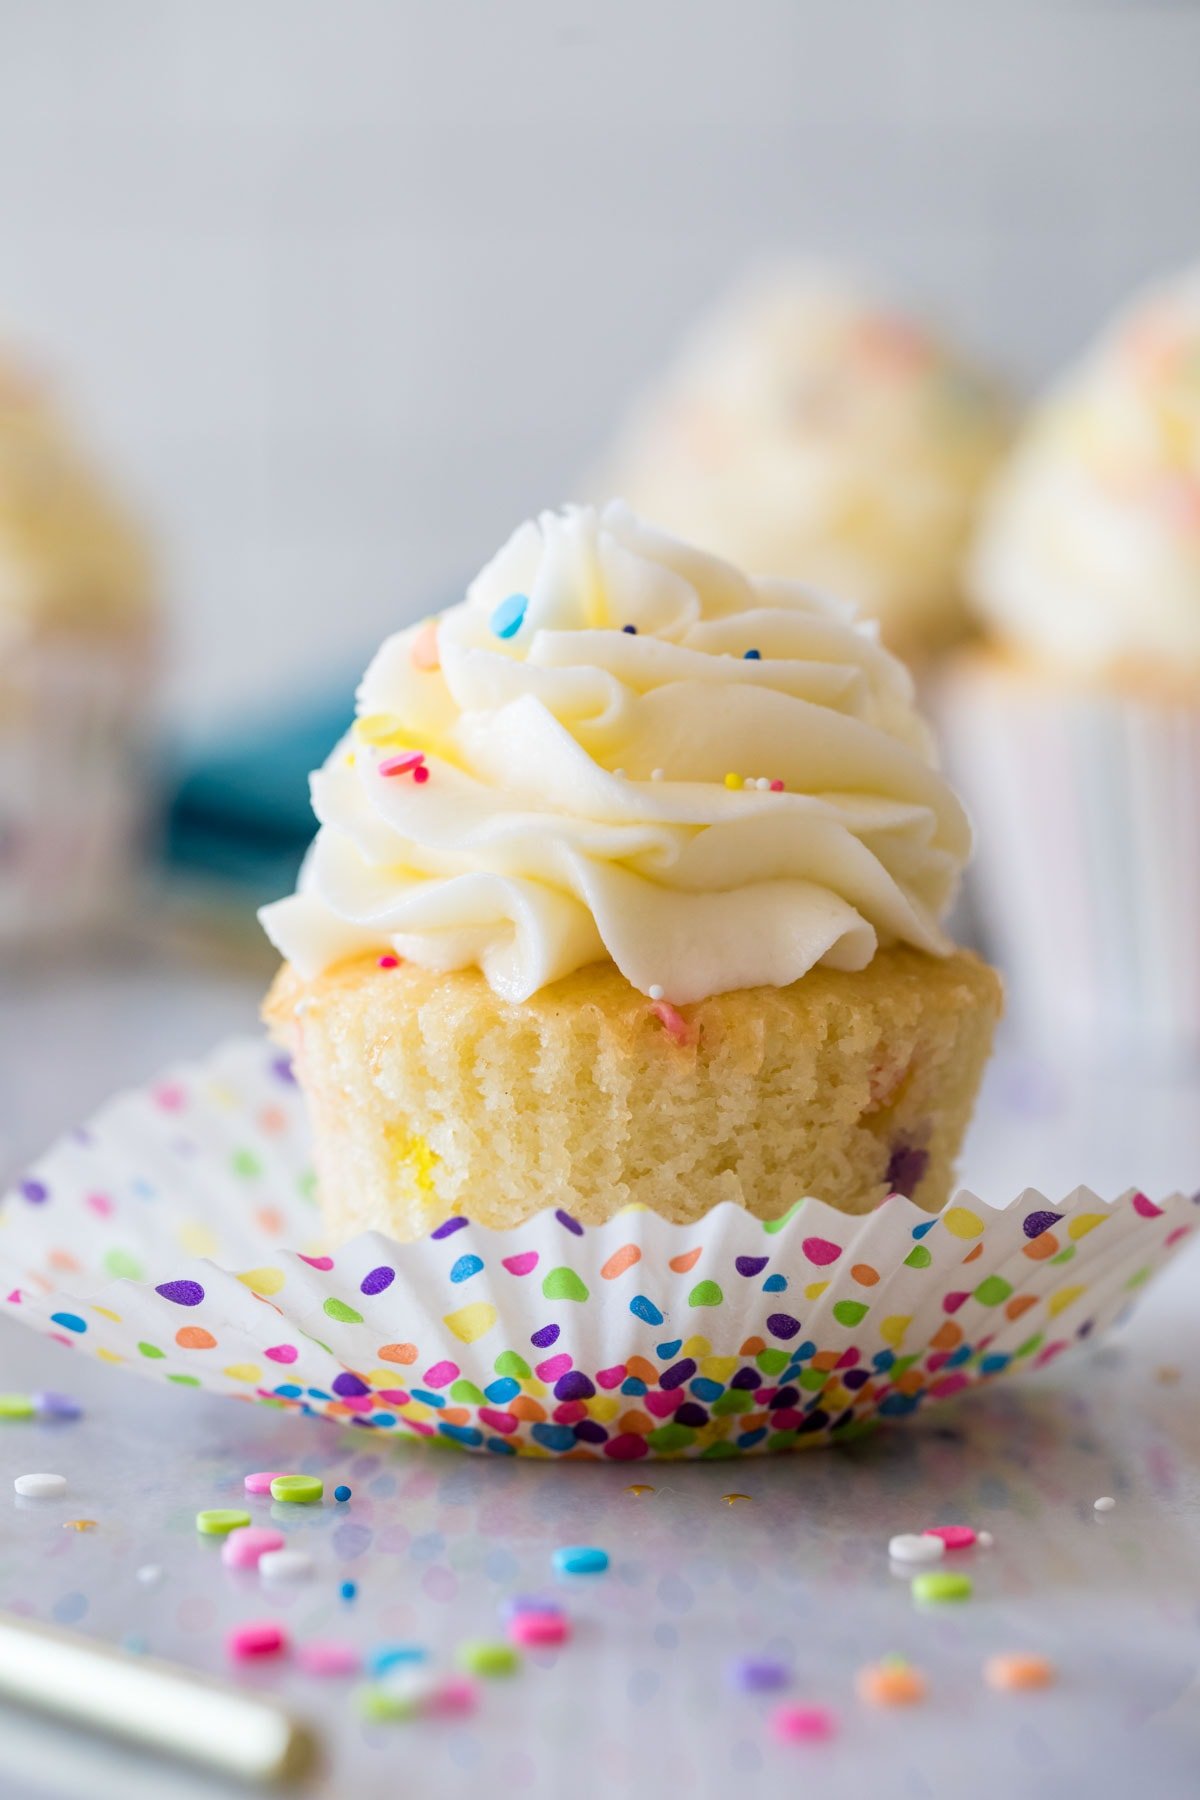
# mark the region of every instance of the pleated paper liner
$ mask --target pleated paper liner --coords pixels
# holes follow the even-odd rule
[[[999,1210],[961,1193],[935,1218],[896,1196],[866,1217],[851,1218],[810,1197],[768,1226],[728,1203],[687,1228],[634,1208],[588,1230],[560,1210],[499,1234],[452,1217],[421,1241],[404,1245],[372,1232],[327,1252],[321,1246],[303,1109],[286,1059],[260,1041],[240,1041],[111,1104],[34,1167],[0,1208],[0,1277],[9,1315],[120,1366],[178,1384],[491,1453],[594,1458],[721,1457],[807,1447],[892,1419],[1010,1371],[1037,1368],[1111,1323],[1192,1227],[1196,1203],[1177,1194],[1158,1204],[1135,1192],[1108,1204],[1083,1188],[1053,1204],[1031,1190]]]

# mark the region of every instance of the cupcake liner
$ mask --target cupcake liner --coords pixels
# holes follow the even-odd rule
[[[110,1362],[166,1381],[476,1450],[581,1458],[718,1457],[804,1447],[903,1416],[1005,1371],[1037,1368],[1110,1323],[1192,1228],[1197,1203],[1176,1194],[1158,1205],[1136,1191],[1108,1204],[1083,1187],[1055,1204],[1031,1190],[997,1210],[962,1192],[934,1217],[899,1196],[857,1219],[808,1197],[767,1225],[728,1203],[690,1227],[635,1208],[587,1230],[563,1211],[546,1211],[515,1230],[496,1233],[455,1216],[413,1244],[369,1232],[328,1252],[321,1246],[303,1107],[286,1057],[256,1039],[228,1044],[209,1059],[116,1100],[29,1171],[0,1209],[0,1282],[9,1315]]]
[[[0,664],[0,946],[77,929],[111,915],[127,882],[145,811],[146,785],[141,728],[147,662],[141,644],[123,636],[114,639],[50,632],[5,645]]]
[[[1200,1053],[1200,708],[1095,690],[1071,691],[975,660],[961,663],[945,682],[939,712],[950,768],[974,815],[977,845],[968,888],[1008,980],[1013,1011],[1041,1034],[1113,1060],[1132,1052],[1181,1061]]]

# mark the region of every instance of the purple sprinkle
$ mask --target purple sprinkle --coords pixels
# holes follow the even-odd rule
[[[604,1443],[608,1438],[608,1431],[599,1421],[588,1419],[582,1419],[574,1427],[574,1431],[577,1442]]]
[[[531,1335],[530,1342],[539,1349],[549,1348],[556,1342],[560,1334],[560,1326],[552,1322]]]
[[[890,1192],[910,1197],[925,1175],[929,1160],[928,1150],[898,1143],[892,1151],[888,1164],[885,1178]]]
[[[785,1313],[775,1313],[768,1316],[767,1322],[767,1328],[772,1335],[784,1340],[788,1340],[797,1335],[800,1329],[800,1322],[790,1315]]]
[[[182,1279],[157,1285],[155,1291],[169,1301],[178,1305],[191,1307],[201,1304],[205,1297],[205,1290],[198,1282],[188,1279]]]
[[[576,1219],[564,1210],[556,1208],[555,1217],[564,1227],[575,1235],[582,1237],[584,1233],[584,1228]]]
[[[729,1683],[743,1692],[763,1692],[774,1691],[787,1686],[791,1679],[791,1672],[784,1664],[773,1659],[752,1656],[739,1658],[729,1666]]]
[[[870,1371],[863,1368],[859,1368],[844,1371],[839,1378],[843,1386],[852,1391],[862,1387],[870,1377]]]
[[[370,1390],[369,1385],[356,1375],[348,1371],[343,1371],[336,1376],[331,1384],[333,1392],[343,1397],[351,1396],[356,1397],[368,1394]]]
[[[1033,1212],[1027,1215],[1023,1223],[1023,1231],[1028,1238],[1033,1239],[1045,1232],[1061,1219],[1062,1215],[1054,1211],[1045,1210]]]
[[[45,1183],[33,1177],[26,1177],[20,1184],[20,1192],[27,1201],[37,1204],[45,1202],[49,1196],[49,1190]]]
[[[505,1618],[512,1618],[524,1613],[561,1616],[563,1610],[561,1604],[555,1600],[539,1595],[519,1594],[507,1598],[503,1603],[502,1611]]]
[[[673,1416],[675,1423],[697,1429],[709,1424],[709,1415],[707,1409],[694,1401],[686,1401],[677,1408]]]
[[[754,1390],[762,1385],[762,1375],[757,1371],[748,1367],[743,1367],[734,1374],[730,1383],[731,1388],[747,1390]]]
[[[588,1399],[594,1396],[595,1388],[588,1376],[580,1371],[569,1371],[558,1379],[554,1386],[555,1397],[560,1401],[571,1401]]]
[[[769,1410],[789,1409],[797,1405],[800,1399],[799,1390],[791,1386],[786,1386],[776,1391],[769,1404]],[[858,1371],[865,1381],[866,1371]],[[861,1385],[860,1382],[853,1385]]]
[[[372,1295],[380,1293],[390,1286],[396,1277],[394,1268],[387,1266],[380,1266],[370,1271],[363,1279],[360,1285],[360,1291],[366,1295]]]
[[[67,1394],[52,1390],[34,1392],[33,1399],[35,1411],[40,1416],[66,1420],[75,1419],[82,1415],[82,1407],[75,1398]]]
[[[282,1082],[289,1085],[296,1085],[291,1058],[285,1054],[276,1057],[273,1061],[271,1066],[273,1074]]]
[[[658,1380],[661,1388],[668,1391],[678,1387],[695,1375],[697,1366],[692,1358],[684,1358],[663,1373]]]
[[[431,1238],[436,1241],[447,1238],[468,1224],[468,1220],[462,1216],[452,1216],[436,1228],[431,1234]]]
[[[744,1277],[750,1278],[756,1276],[768,1265],[769,1257],[747,1256],[742,1255],[735,1258],[735,1267],[738,1273]]]

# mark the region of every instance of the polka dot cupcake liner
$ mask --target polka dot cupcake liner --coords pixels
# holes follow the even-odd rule
[[[261,1041],[240,1041],[111,1104],[30,1170],[0,1208],[0,1301],[11,1316],[112,1363],[162,1380],[487,1454],[598,1459],[715,1458],[796,1449],[845,1437],[1007,1373],[1040,1368],[1115,1320],[1194,1225],[1197,1202],[1178,1194],[1157,1203],[1137,1191],[1106,1203],[1084,1188],[1053,1204],[1031,1190],[998,1210],[963,1192],[933,1217],[898,1195],[859,1219],[807,1197],[767,1225],[726,1203],[686,1228],[634,1208],[590,1229],[559,1209],[502,1234],[452,1216],[414,1244],[368,1233],[331,1250],[322,1245],[304,1112],[287,1060]]]

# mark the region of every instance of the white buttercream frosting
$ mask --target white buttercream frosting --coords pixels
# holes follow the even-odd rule
[[[621,495],[644,517],[750,570],[798,579],[843,595],[882,624],[886,641],[913,650],[937,644],[961,631],[965,617],[962,566],[982,489],[1008,443],[1009,412],[997,385],[939,335],[870,299],[842,277],[800,267],[767,274],[737,290],[687,338],[677,359],[633,415],[593,485],[600,496]]]
[[[1194,682],[1200,674],[1200,269],[1142,298],[1122,315],[1036,411],[996,489],[975,554],[973,584],[980,611],[1001,640],[1027,654],[1087,676],[1141,671]]]
[[[726,564],[657,533],[616,502],[601,510],[571,507],[524,524],[449,612],[387,640],[360,687],[356,725],[311,782],[320,827],[294,896],[263,909],[263,924],[274,943],[307,979],[355,953],[389,952],[440,972],[478,965],[496,993],[517,1001],[590,962],[611,958],[635,988],[680,1003],[732,989],[793,983],[818,963],[847,970],[866,966],[879,944],[902,941],[939,955],[950,947],[938,924],[953,897],[970,841],[965,815],[936,768],[929,735],[914,707],[909,673],[846,608],[787,582],[747,579]]]

